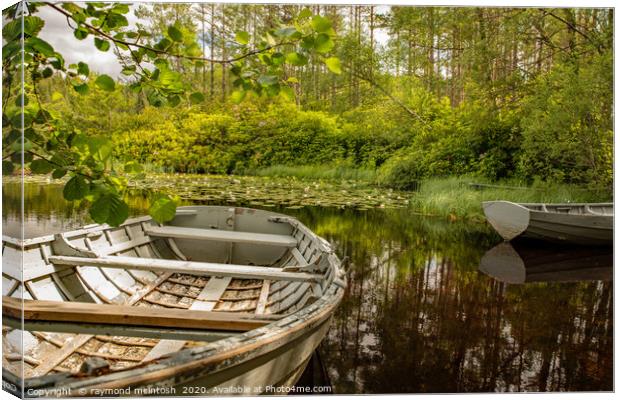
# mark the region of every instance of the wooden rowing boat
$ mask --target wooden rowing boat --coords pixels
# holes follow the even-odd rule
[[[613,278],[613,249],[609,247],[592,247],[534,243],[517,240],[512,242],[503,242],[486,252],[481,259],[479,267],[480,271],[502,282],[513,284],[521,284],[533,282],[567,282],[601,280],[608,281]]]
[[[500,235],[506,240],[511,240],[520,236],[553,241],[587,245],[611,245],[613,241],[613,203],[571,204],[514,203],[506,201],[488,201],[483,203],[483,209],[487,220]]]
[[[5,387],[19,395],[24,381],[24,390],[38,396],[79,396],[128,394],[120,390],[131,390],[131,394],[254,394],[268,392],[270,386],[294,383],[327,331],[330,319],[342,298],[346,284],[342,265],[328,243],[295,219],[276,213],[244,208],[199,206],[179,208],[173,222],[163,226],[146,217],[129,220],[119,227],[92,225],[72,232],[24,240],[3,237],[3,375]],[[174,392],[148,392],[149,388],[166,388]]]

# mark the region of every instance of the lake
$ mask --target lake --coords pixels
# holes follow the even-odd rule
[[[611,266],[605,264],[611,250],[595,250],[585,262],[601,263],[600,268],[579,268],[572,262],[570,271],[558,271],[557,263],[540,273],[528,268],[520,272],[525,283],[506,283],[506,276],[478,268],[485,254],[502,241],[486,225],[451,222],[438,218],[417,216],[407,211],[405,194],[380,192],[374,189],[326,185],[312,189],[311,185],[289,188],[282,182],[278,190],[258,188],[242,180],[233,181],[238,195],[215,196],[230,178],[220,178],[224,183],[214,189],[207,181],[175,182],[175,188],[186,186],[182,193],[183,204],[232,204],[264,208],[293,215],[332,244],[346,264],[348,284],[347,293],[318,352],[335,393],[429,393],[513,391],[613,391],[613,288]],[[85,207],[67,203],[62,197],[62,185],[34,181],[24,186],[26,205],[24,215],[26,236],[31,237],[72,229],[91,222]],[[20,184],[6,179],[3,185],[3,235],[19,236]],[[133,215],[145,214],[148,204],[145,191],[133,190],[128,200]]]

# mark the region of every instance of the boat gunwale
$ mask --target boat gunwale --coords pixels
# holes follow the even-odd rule
[[[116,229],[139,223],[151,221],[153,217],[147,216],[141,216],[128,219],[120,225],[115,227],[107,224],[90,224],[74,230],[60,233],[67,239],[70,239],[96,232],[104,231],[108,229]],[[2,235],[2,241],[15,245],[24,247],[53,242],[56,234],[51,234],[37,237],[24,239],[14,238],[6,235]]]
[[[201,374],[211,373],[230,368],[275,350],[300,337],[308,330],[321,325],[330,318],[344,296],[344,289],[334,280],[326,290],[326,294],[317,301],[280,320],[235,336],[224,338],[200,347],[185,349],[164,357],[125,370],[88,378],[80,378],[59,373],[40,377],[27,378],[23,381],[25,388],[32,389],[43,386],[50,388],[50,380],[56,378],[69,378],[69,383],[51,386],[56,389],[66,388],[73,389],[109,389],[143,385],[159,381],[194,370],[214,366],[212,370],[202,372]],[[238,360],[231,365],[222,365],[225,360],[234,358],[240,355],[249,355]],[[36,384],[28,387],[28,382]],[[340,269],[336,264],[332,267]],[[183,382],[175,382],[176,386]],[[205,352],[211,353],[204,357]],[[250,354],[260,348],[258,352]],[[102,380],[103,385],[98,384]]]
[[[155,373],[160,374],[164,371],[177,369],[183,366],[183,371],[193,368],[198,368],[204,361],[204,356],[196,356],[200,352],[214,352],[206,358],[217,365],[219,359],[226,360],[226,355],[232,352],[241,355],[246,354],[245,348],[251,345],[251,349],[267,346],[284,338],[284,343],[273,347],[272,351],[294,339],[286,337],[293,332],[303,330],[299,337],[303,336],[304,328],[312,326],[313,322],[319,321],[321,324],[330,318],[342,299],[346,285],[346,280],[340,259],[335,255],[330,244],[295,218],[282,214],[272,212],[268,219],[273,222],[286,222],[309,237],[319,252],[327,254],[328,264],[322,282],[329,285],[322,290],[322,294],[317,300],[302,307],[279,320],[264,326],[250,330],[244,333],[214,341],[204,346],[182,350],[165,357],[139,364],[132,368],[97,377],[77,378],[72,375],[53,374],[24,379],[24,386],[37,387],[37,382],[46,382],[55,386],[64,387],[68,381],[80,387],[95,379],[113,379],[112,385],[116,385],[116,375],[130,373],[131,382],[141,378],[142,371],[154,372],[147,369],[156,368]],[[62,234],[66,238],[73,238],[95,232],[104,232],[109,229],[117,229],[128,225],[137,224],[152,220],[148,215],[129,219],[117,227],[112,227],[105,224],[92,224]],[[54,234],[22,241],[18,240],[12,241],[3,236],[3,241],[23,246],[41,245],[55,240]],[[244,362],[265,352],[264,348],[257,354],[252,354],[235,361],[234,365]],[[232,365],[225,365],[220,368],[228,368]],[[197,363],[198,367],[189,367]]]
[[[586,210],[586,213],[581,213],[573,214],[555,211],[546,209],[546,207],[568,207],[572,208],[589,207],[609,207],[614,208],[613,203],[519,203],[506,200],[489,200],[482,202],[483,208],[484,209],[489,206],[500,203],[524,209],[531,213],[534,213],[548,215],[548,214],[555,215],[567,215],[581,217],[588,217],[613,218],[614,216],[613,210],[611,213],[596,213]],[[545,209],[535,209],[530,207],[545,207]]]

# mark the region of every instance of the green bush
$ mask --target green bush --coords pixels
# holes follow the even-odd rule
[[[377,184],[401,190],[417,190],[419,183],[428,173],[423,154],[419,151],[414,151],[410,153],[403,152],[392,157],[384,164],[380,167],[377,177]]]
[[[596,184],[610,187],[613,179],[613,124],[611,116],[612,109],[611,98],[608,94],[613,82],[612,54],[604,54],[593,58],[591,62],[578,68],[570,64],[557,65],[549,74],[540,77],[535,84],[536,90],[524,102],[524,110],[521,125],[523,129],[523,142],[518,164],[520,175],[559,182]]]

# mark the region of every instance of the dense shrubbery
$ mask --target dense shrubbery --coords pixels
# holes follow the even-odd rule
[[[259,111],[251,107],[237,106],[228,114],[188,111],[169,120],[163,120],[144,129],[139,128],[116,134],[115,139],[121,156],[180,172],[237,173],[256,168],[277,165],[307,165],[326,164],[345,159],[348,151],[345,136],[334,118],[324,113],[299,111],[293,105],[277,105]]]
[[[361,177],[385,186],[401,189],[416,189],[420,181],[436,177],[472,175],[489,180],[521,178],[525,183],[535,181],[562,182],[609,187],[612,181],[612,162],[613,138],[607,82],[611,81],[608,58],[601,57],[578,69],[563,65],[533,82],[527,96],[502,104],[491,104],[487,101],[468,99],[455,108],[445,99],[438,99],[414,83],[397,96],[407,99],[407,106],[419,113],[419,119],[409,115],[396,105],[379,97],[337,115],[322,111],[305,111],[287,101],[268,102],[255,98],[237,105],[215,103],[201,108],[196,106],[182,110],[147,106],[139,99],[127,100],[122,86],[102,99],[97,90],[76,102],[75,95],[65,91],[65,102],[58,101],[59,93],[50,89],[46,99],[54,111],[65,116],[65,121],[87,132],[112,132],[119,157],[169,171],[208,173],[266,174],[323,177]],[[80,115],[92,115],[88,120]]]

